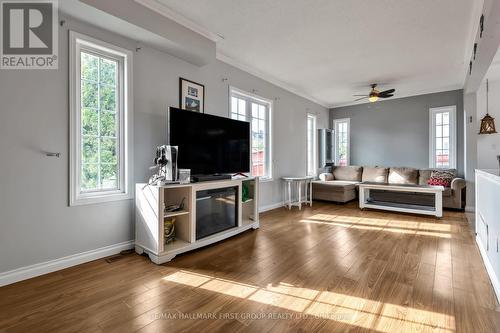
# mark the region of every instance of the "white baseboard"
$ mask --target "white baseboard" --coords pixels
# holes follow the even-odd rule
[[[483,246],[479,237],[480,236],[476,236],[476,242],[477,244],[488,274],[491,282],[493,286],[497,299],[498,302],[500,302],[500,281],[496,275],[487,255],[487,253]]]
[[[259,211],[260,213],[264,212],[278,208],[285,206],[283,202],[279,202],[277,203],[276,203],[259,207]]]
[[[3,286],[31,278],[49,273],[84,263],[112,255],[116,254],[124,250],[132,249],[134,246],[134,240],[124,242],[76,254],[45,262],[19,268],[6,272],[0,273],[0,286]]]

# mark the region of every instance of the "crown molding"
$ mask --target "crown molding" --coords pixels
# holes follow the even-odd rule
[[[224,54],[217,50],[216,56],[217,60],[221,61],[239,69],[250,74],[292,93],[324,107],[329,109],[329,106],[324,102],[319,100],[276,78],[270,75],[264,73],[260,71],[255,68],[242,63]]]
[[[479,42],[479,20],[481,16],[483,10],[484,4],[484,0],[478,0],[473,2],[473,7],[467,29],[469,33],[465,42],[466,47],[464,53],[464,68],[465,66],[463,81],[463,85],[465,86],[468,74],[469,65],[469,61],[474,61],[473,56],[473,49],[474,43]]]
[[[216,33],[212,32],[206,28],[196,23],[182,15],[174,11],[165,5],[161,3],[156,0],[133,0],[137,3],[167,18],[197,33],[201,35],[214,42],[224,39],[224,37]]]

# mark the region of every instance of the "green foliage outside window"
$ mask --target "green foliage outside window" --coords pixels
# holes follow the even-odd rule
[[[116,102],[117,96],[117,62],[88,53],[81,52],[81,108],[82,162],[81,183],[83,191],[88,191],[118,188],[118,119]]]

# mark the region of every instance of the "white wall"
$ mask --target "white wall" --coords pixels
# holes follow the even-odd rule
[[[135,51],[136,42],[66,18],[66,24],[59,30],[59,70],[22,70],[0,71],[0,272],[6,271],[126,241],[133,239],[134,208],[131,200],[68,208],[68,131],[68,28]],[[318,127],[328,127],[328,110],[260,79],[219,61],[202,67],[197,67],[160,51],[144,47],[134,54],[134,154],[134,171],[136,181],[146,181],[150,174],[148,168],[152,163],[155,146],[165,143],[165,113],[168,106],[178,106],[178,80],[180,76],[205,84],[206,88],[206,113],[228,116],[228,84],[247,91],[255,90],[258,95],[275,100],[273,120],[273,148],[274,180],[262,185],[261,207],[282,202],[280,176],[306,173],[306,112],[318,114]],[[46,157],[42,151],[62,152],[60,159]]]
[[[497,155],[500,155],[500,80],[489,81],[489,114],[495,118],[495,123],[498,134],[482,135],[477,135],[477,168],[482,169],[498,169],[499,167]],[[477,92],[477,125],[476,129],[479,133],[481,119],[486,115],[486,81],[483,81]]]

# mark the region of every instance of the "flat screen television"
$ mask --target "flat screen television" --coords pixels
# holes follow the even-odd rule
[[[178,146],[178,168],[191,169],[191,175],[206,175],[240,173],[246,173],[250,171],[250,123],[212,115],[170,107],[169,111],[168,120],[169,145]]]

